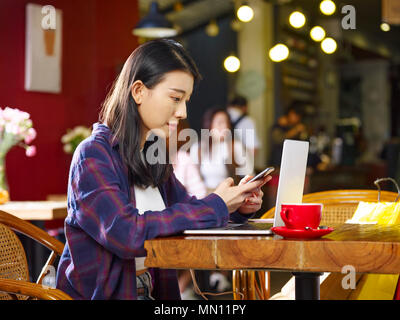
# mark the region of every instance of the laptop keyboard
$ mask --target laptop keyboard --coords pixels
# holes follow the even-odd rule
[[[249,222],[242,224],[228,223],[227,227],[225,229],[229,230],[233,229],[238,230],[268,230],[272,228],[273,224],[271,223],[260,223]]]

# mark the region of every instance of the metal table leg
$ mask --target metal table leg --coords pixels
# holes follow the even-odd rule
[[[323,273],[299,272],[292,272],[295,277],[295,300],[320,300],[320,277]]]

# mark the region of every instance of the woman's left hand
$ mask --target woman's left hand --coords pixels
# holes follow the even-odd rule
[[[242,214],[251,214],[259,210],[260,210],[262,203],[262,199],[264,194],[261,189],[262,186],[269,181],[273,177],[269,176],[265,176],[267,177],[263,178],[264,182],[263,181],[262,185],[252,192],[252,196],[249,197],[245,199],[244,203],[239,207],[238,211]],[[239,185],[241,185],[245,183],[250,180],[254,176],[246,176],[240,181]]]

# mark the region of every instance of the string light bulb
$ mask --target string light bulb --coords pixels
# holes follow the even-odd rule
[[[384,23],[381,24],[380,27],[382,31],[386,32],[390,31],[390,25],[384,22]]]
[[[310,32],[310,36],[313,40],[317,42],[321,41],[325,38],[326,34],[325,30],[321,27],[320,26],[316,26],[312,28]]]
[[[337,44],[335,40],[332,38],[328,38],[330,37],[326,38],[321,42],[321,48],[325,54],[331,54],[335,52],[337,48]]]
[[[237,16],[240,21],[244,22],[248,22],[252,20],[254,16],[254,11],[248,4],[244,3],[238,8],[237,12]]]
[[[289,22],[291,26],[297,29],[302,27],[305,25],[306,19],[305,15],[299,11],[295,11],[291,13],[289,17]]]
[[[335,3],[331,0],[323,0],[320,4],[320,11],[325,15],[331,15],[336,11],[336,7]]]
[[[230,55],[232,56],[228,56],[224,61],[224,66],[227,71],[232,73],[237,72],[240,68],[240,61],[236,56]]]
[[[287,46],[279,43],[270,49],[269,54],[270,59],[275,62],[280,62],[287,59],[289,55],[289,50]]]

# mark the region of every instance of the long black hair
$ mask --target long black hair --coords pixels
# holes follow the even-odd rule
[[[141,130],[141,120],[137,106],[131,94],[131,87],[135,81],[141,80],[147,88],[152,89],[163,80],[166,73],[178,70],[186,71],[193,76],[195,85],[201,78],[197,66],[181,44],[173,40],[167,39],[160,39],[146,42],[134,50],[125,63],[121,72],[116,80],[102,105],[99,121],[106,124],[112,132],[114,137],[119,143],[119,149],[123,162],[127,166],[129,183],[142,187],[153,186],[158,186],[167,180],[173,170],[171,164],[165,163],[149,164],[146,159],[142,160],[140,146],[142,137]],[[150,143],[146,143],[143,151],[145,152]]]

